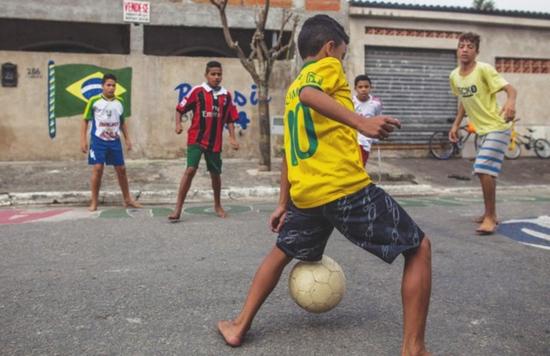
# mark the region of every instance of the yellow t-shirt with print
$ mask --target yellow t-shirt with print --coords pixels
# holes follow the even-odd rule
[[[352,101],[351,91],[340,61],[332,57],[327,57],[317,61],[305,64],[298,76],[290,86],[285,98],[284,132],[285,154],[287,165],[291,199],[298,208],[311,208],[320,206],[355,192],[368,185],[371,181],[362,164],[356,130],[322,115],[301,103],[299,97],[301,90],[306,87],[311,87],[324,92],[351,111],[354,109]]]
[[[470,121],[474,126],[478,134],[483,135],[495,131],[503,131],[510,128],[510,123],[506,122],[500,113],[500,108],[497,102],[496,93],[509,83],[490,65],[482,62],[476,62],[476,66],[472,72],[465,76],[460,75],[458,67],[450,73],[450,84],[453,94],[459,97],[467,114]]]

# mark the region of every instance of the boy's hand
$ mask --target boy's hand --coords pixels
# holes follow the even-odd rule
[[[507,100],[505,104],[499,113],[504,116],[503,117],[506,122],[508,122],[512,121],[515,117],[516,113],[515,108],[515,101],[511,100]]]
[[[454,143],[458,142],[458,127],[455,125],[453,125],[448,134],[448,137],[450,141]]]
[[[81,152],[83,153],[87,153],[88,151],[88,146],[86,141],[81,141],[80,146]]]
[[[274,232],[278,233],[283,225],[285,220],[287,210],[286,207],[284,207],[278,206],[272,214],[271,213],[269,224],[272,232]]]
[[[127,151],[131,151],[133,146],[131,141],[130,139],[126,139],[126,145]]]
[[[401,128],[399,120],[389,116],[375,116],[370,118],[367,120],[360,120],[358,124],[357,130],[362,134],[368,137],[382,139],[387,138],[391,132],[393,132],[396,127]]]
[[[182,133],[183,129],[181,123],[182,122],[177,122],[176,125],[175,131],[178,135]]]
[[[235,140],[237,139],[233,138],[230,137],[229,139],[229,143],[232,149],[234,150],[238,150],[240,146],[239,147],[239,143]]]

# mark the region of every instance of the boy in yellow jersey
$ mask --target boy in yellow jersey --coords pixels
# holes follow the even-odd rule
[[[385,138],[400,122],[388,116],[377,116],[366,120],[354,111],[350,87],[346,79],[341,62],[346,51],[349,38],[340,24],[327,15],[317,15],[306,20],[298,38],[298,49],[306,64],[287,92],[285,103],[285,156],[282,167],[279,205],[270,217],[271,230],[279,233],[276,243],[257,270],[242,310],[235,319],[219,321],[218,328],[228,345],[237,346],[241,344],[258,310],[276,285],[284,268],[294,258],[309,261],[321,260],[329,236],[335,227],[347,238],[357,245],[390,263],[401,253],[406,257],[402,286],[404,317],[403,355],[428,355],[425,348],[424,337],[431,287],[431,256],[429,240],[402,208],[381,189],[374,185],[363,167],[357,139],[357,131],[369,137]]]
[[[474,221],[481,224],[475,231],[479,234],[491,234],[495,232],[497,223],[496,206],[496,179],[501,171],[504,157],[510,138],[510,122],[515,116],[516,91],[491,65],[475,60],[479,51],[480,36],[474,33],[464,33],[459,38],[457,56],[459,60],[459,66],[450,75],[450,84],[453,94],[459,97],[459,106],[456,118],[449,133],[449,139],[453,142],[458,142],[457,131],[466,112],[476,131],[482,138],[481,145],[478,151],[474,165],[474,172],[479,178],[483,192],[485,211],[483,215]],[[500,110],[496,98],[496,93],[504,90],[508,96],[505,105]]]

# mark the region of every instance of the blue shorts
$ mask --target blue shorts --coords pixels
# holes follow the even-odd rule
[[[417,248],[424,237],[424,233],[407,213],[401,208],[397,202],[382,189],[372,184],[357,192],[316,208],[304,209],[297,208],[293,203],[289,204],[285,220],[277,240],[277,246],[287,255],[297,259],[309,261],[316,261],[321,259],[329,237],[334,228],[341,232],[348,240],[380,258],[386,262],[391,263],[400,254],[408,250]]]
[[[88,165],[103,164],[112,165],[116,166],[120,166],[124,165],[123,148],[122,150],[121,140],[119,139],[112,141],[106,141],[92,136],[92,138],[90,141],[90,147],[88,157]]]

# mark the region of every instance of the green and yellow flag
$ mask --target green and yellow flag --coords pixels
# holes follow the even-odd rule
[[[117,85],[115,95],[122,98],[126,117],[131,116],[131,92],[132,68],[111,69],[83,64],[77,64],[55,65],[54,61],[49,61],[48,66],[48,126],[50,138],[54,138],[56,133],[56,118],[80,115],[84,112],[85,107],[89,99],[94,96],[101,94],[102,90],[101,85],[101,80],[104,74],[109,73],[114,74],[117,78]]]

